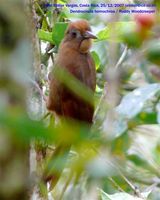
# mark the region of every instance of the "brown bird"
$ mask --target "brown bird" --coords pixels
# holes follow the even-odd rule
[[[90,26],[86,20],[80,20],[75,22],[71,22],[68,27],[64,38],[59,47],[57,58],[55,64],[53,71],[49,75],[50,82],[50,86],[49,95],[47,106],[48,109],[55,112],[59,115],[64,117],[84,122],[91,124],[93,119],[94,108],[93,104],[86,101],[81,97],[77,95],[72,91],[63,83],[56,77],[55,70],[65,69],[74,77],[92,91],[95,92],[96,82],[96,74],[95,65],[93,60],[89,51],[91,47],[91,39],[96,39],[96,36],[92,34]],[[57,159],[55,157],[67,157],[67,153],[69,152],[71,144],[58,144],[52,156],[51,162],[53,166],[51,170],[50,163],[49,163],[45,171],[42,179],[46,182],[51,181],[51,189],[55,186],[58,181],[65,164],[61,164],[61,168],[55,169],[56,163],[52,161]]]
[[[92,123],[94,109],[93,105],[88,103],[81,98],[76,95],[68,88],[58,80],[54,75],[54,70],[60,68],[64,68],[87,87],[91,89],[94,93],[96,84],[96,76],[95,65],[93,60],[89,51],[91,47],[91,39],[96,39],[96,36],[91,32],[91,28],[86,20],[81,20],[70,23],[65,34],[65,36],[59,47],[58,55],[56,60],[54,69],[50,76],[50,86],[48,102],[47,107],[49,110],[54,111],[59,115],[77,120],[83,121],[88,123]]]

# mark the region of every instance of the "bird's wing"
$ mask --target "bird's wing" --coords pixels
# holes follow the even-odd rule
[[[64,85],[64,87],[61,94],[61,100],[62,98],[61,105],[62,111],[64,116],[67,116],[72,118],[90,123],[92,122],[93,115],[94,109],[93,105],[90,104],[86,102],[81,98],[77,96],[67,88]],[[80,56],[75,56],[76,60],[76,63],[75,61],[73,66],[72,62],[65,66],[70,73],[80,81],[87,87],[94,91],[95,89],[96,81],[96,77],[95,66],[90,54],[87,54],[83,55],[83,54]]]
[[[55,111],[57,114],[83,121],[90,123],[92,122],[92,120],[94,109],[93,105],[91,105],[83,100],[83,98],[81,98],[74,94],[71,90],[61,83],[55,78],[53,73],[51,80],[50,81],[50,91],[48,101],[48,109],[51,110]],[[90,54],[73,54],[74,60],[72,59],[61,59],[57,60],[57,64],[58,63],[56,67],[62,67],[64,68],[80,81],[87,87],[94,91],[95,90],[96,78],[95,66]]]
[[[47,106],[48,110],[55,111],[56,113],[60,115],[62,114],[61,111],[61,89],[62,87],[58,80],[55,78],[53,74],[50,77],[49,92],[49,98],[48,96]]]

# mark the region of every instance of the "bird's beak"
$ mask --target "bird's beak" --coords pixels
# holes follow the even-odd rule
[[[86,31],[83,36],[84,36],[85,39],[97,39],[97,38],[92,32],[88,31]]]

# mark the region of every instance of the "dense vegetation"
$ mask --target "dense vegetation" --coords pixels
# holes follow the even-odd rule
[[[47,7],[45,3],[56,3],[63,4],[69,1],[25,1],[25,4],[20,1],[14,2],[7,0],[2,0],[0,8],[0,57],[1,61],[0,84],[0,169],[0,180],[0,199],[28,199],[28,188],[30,188],[30,199],[46,198],[58,200],[62,199],[66,200],[91,199],[112,200],[145,199],[156,200],[160,199],[160,129],[159,125],[160,121],[160,28],[160,8],[159,1],[149,1],[155,4],[156,13],[146,14],[96,14],[86,13],[76,14],[69,13],[69,8],[52,6]],[[48,95],[48,74],[54,64],[59,45],[64,36],[69,20],[87,19],[97,37],[94,41],[91,52],[96,65],[97,77],[97,83],[95,97],[95,106],[94,123],[91,129],[85,124],[55,118],[53,114],[48,112],[46,108],[46,99]],[[60,77],[67,86],[80,93],[89,102],[90,96],[87,91],[68,75]],[[55,186],[52,180],[48,187],[43,183],[42,177],[47,171],[57,173],[58,182]],[[69,153],[61,152],[54,154],[55,148],[60,141],[64,146],[72,144],[72,148]],[[131,0],[126,3],[140,3],[140,1]],[[121,7],[121,11],[127,8]],[[63,173],[59,172],[64,168]],[[28,157],[30,151],[30,160]]]

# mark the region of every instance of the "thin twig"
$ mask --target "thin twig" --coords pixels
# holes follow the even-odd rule
[[[141,197],[142,197],[142,196],[138,188],[139,187],[134,186],[128,178],[119,170],[119,172],[121,176],[130,187],[134,192],[136,196]]]
[[[96,117],[104,100],[106,96],[106,91],[107,93],[106,89],[107,87],[107,83],[105,83],[104,86],[103,92],[101,96],[98,104],[95,110],[93,118],[93,123],[95,123],[96,119]]]
[[[128,47],[126,46],[124,50],[117,63],[115,67],[115,69],[116,71],[123,62],[126,56],[128,51]]]
[[[62,200],[62,199],[67,188],[73,177],[73,172],[71,171],[69,176],[61,192],[60,196],[58,200]]]
[[[108,161],[118,172],[119,174],[129,186],[134,192],[136,196],[137,195],[139,197],[141,197],[141,194],[138,188],[132,184],[130,180],[125,176],[119,168],[112,163]]]
[[[138,188],[133,185],[129,180],[116,165],[117,165],[118,165],[117,162],[115,166],[115,164],[108,160],[106,162],[108,167],[108,164],[115,169],[118,173],[123,179],[130,187],[138,197],[141,197],[141,194]],[[95,149],[96,153],[100,155],[101,156],[100,152],[94,147],[92,147],[94,151]]]
[[[41,96],[42,98],[43,96],[43,99],[46,103],[47,99],[46,97],[43,93],[43,92],[36,81],[35,81],[30,78],[28,78],[30,82],[31,82],[34,87],[35,85],[35,87],[38,91]]]
[[[50,114],[52,113],[48,112],[43,116],[42,120],[46,119],[49,115],[52,115]]]
[[[115,181],[114,179],[110,177],[111,178],[108,178],[113,184],[116,188],[117,187],[120,192],[125,192]]]
[[[109,161],[108,160],[109,164],[110,164],[117,170],[119,174],[124,180],[128,185],[134,192],[136,196],[141,197],[142,197],[142,196],[138,188],[139,187],[134,186],[128,178],[123,174],[121,170],[112,163]]]

